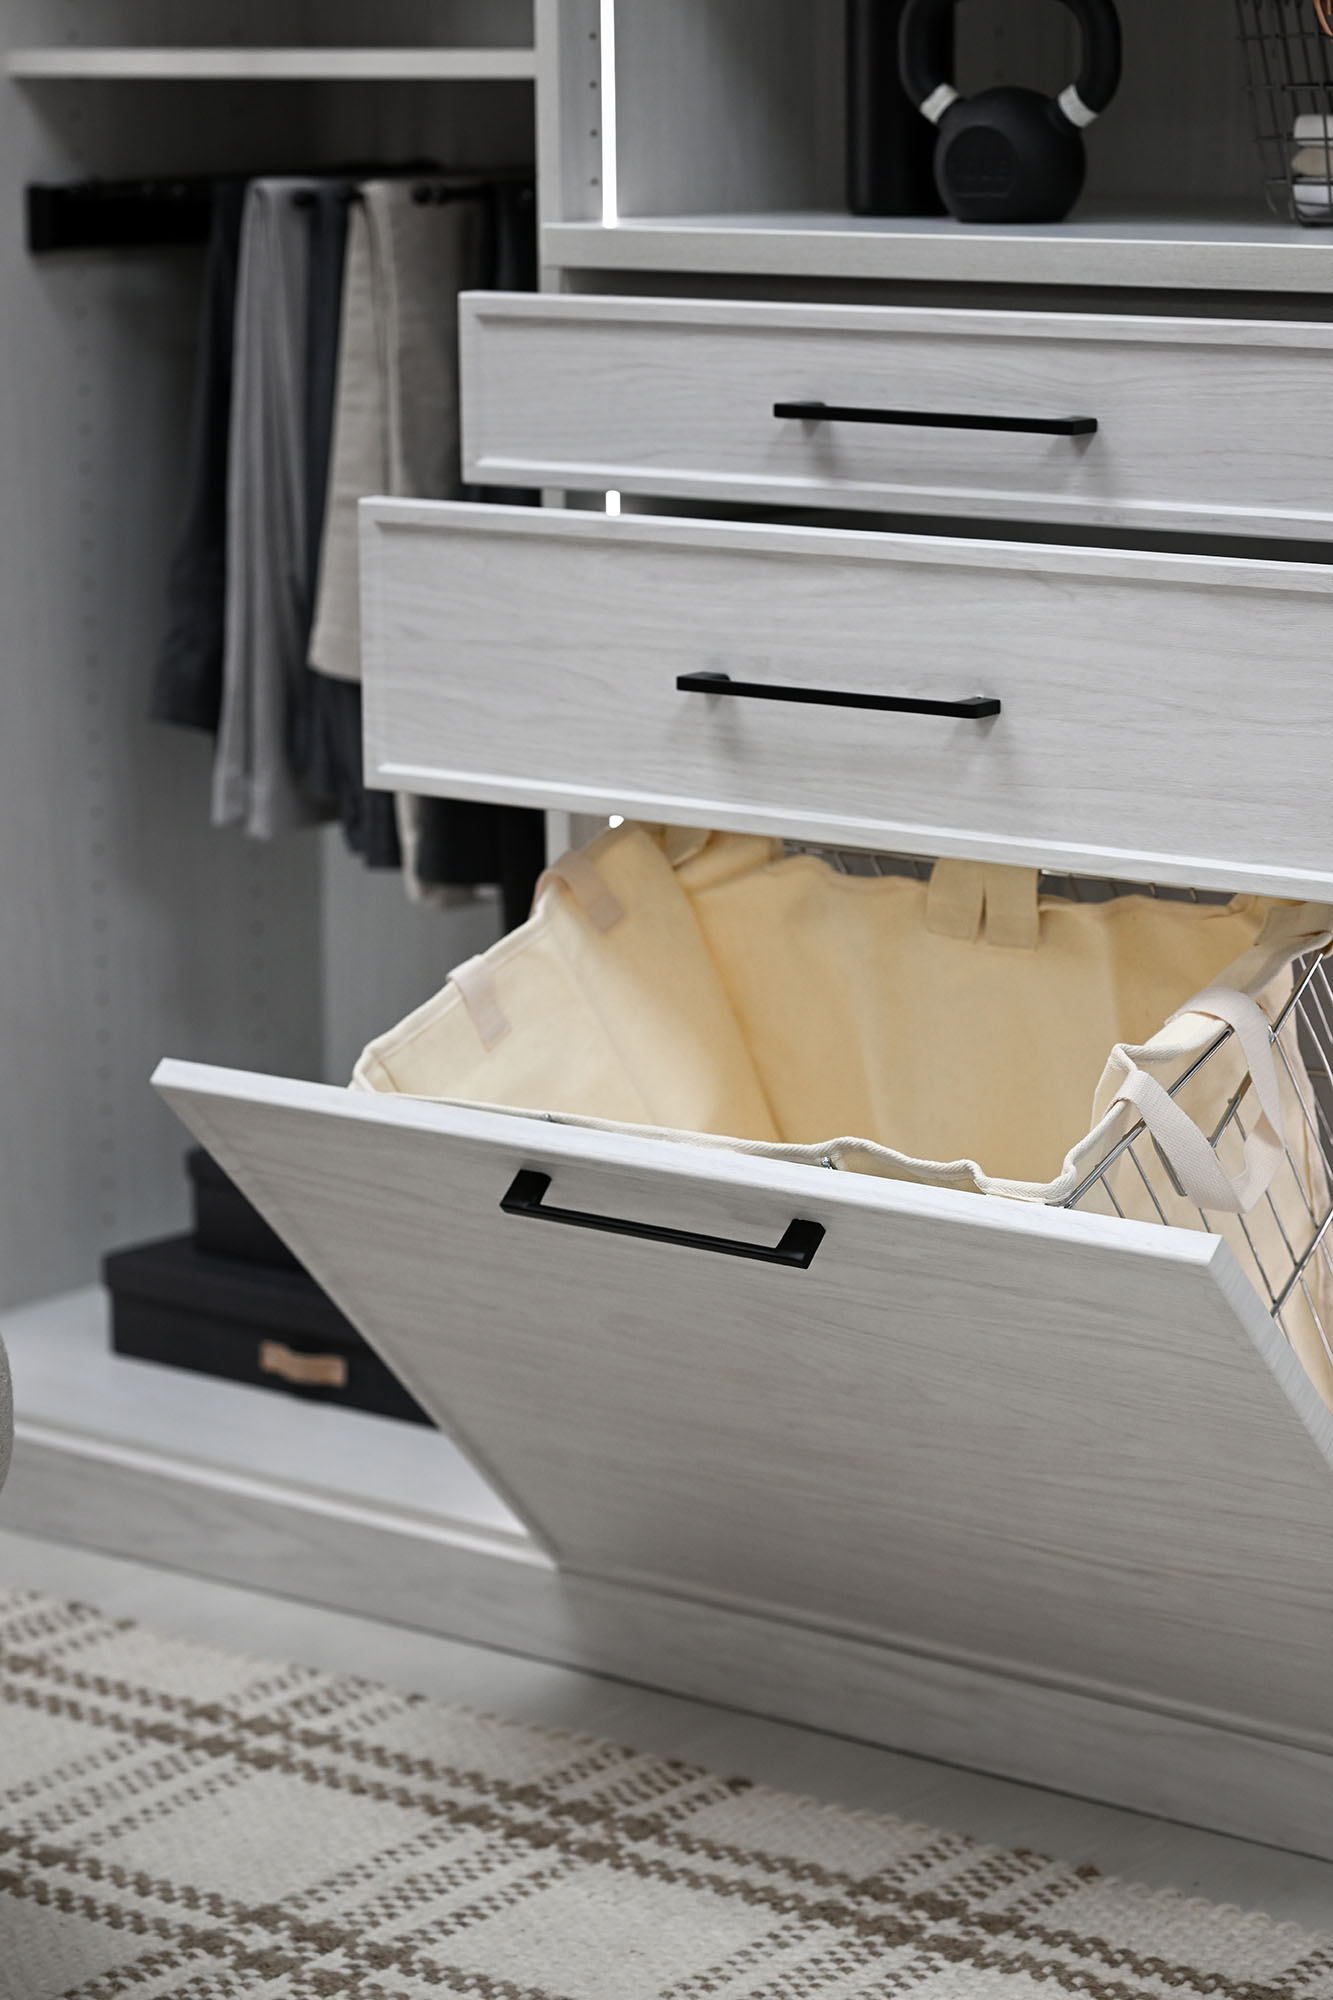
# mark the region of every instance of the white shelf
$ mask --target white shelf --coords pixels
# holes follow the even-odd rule
[[[833,212],[678,215],[627,219],[610,226],[597,222],[551,224],[543,230],[543,262],[560,268],[816,277],[846,280],[894,280],[1325,293],[1333,291],[1333,232],[1281,222],[1258,207],[1239,216],[1217,213],[1079,217],[1055,226],[968,226],[943,218],[868,218]]]
[[[7,56],[7,74],[17,79],[208,81],[242,80],[451,81],[529,80],[535,76],[535,53],[531,47],[391,48],[191,48],[67,47],[14,49]]]

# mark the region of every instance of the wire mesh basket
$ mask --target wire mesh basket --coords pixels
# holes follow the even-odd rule
[[[1288,1343],[1299,1352],[1317,1344],[1333,1365],[1333,987],[1329,956],[1317,952],[1293,965],[1291,992],[1270,1027],[1286,1103],[1285,1157],[1271,1185],[1251,1215],[1214,1215],[1189,1202],[1177,1186],[1177,1199],[1162,1195],[1163,1173],[1175,1181],[1144,1124],[1136,1123],[1088,1173],[1063,1206],[1126,1220],[1197,1229],[1225,1237]],[[1040,893],[1099,903],[1125,893],[1223,905],[1228,896],[1099,878],[1042,873]],[[1239,1174],[1255,1111],[1253,1083],[1247,1069],[1208,1136],[1228,1174]],[[913,858],[832,849],[794,841],[788,851],[816,854],[844,875],[930,875],[930,863]],[[1208,1066],[1223,1062],[1235,1031],[1225,1026],[1169,1090],[1172,1096],[1188,1095]]]
[[[1154,1144],[1141,1122],[1115,1146],[1068,1199],[1064,1206],[1103,1214],[1194,1226],[1228,1238],[1278,1327],[1298,1351],[1313,1336],[1333,1364],[1333,1242],[1333,1006],[1333,986],[1324,954],[1296,962],[1292,993],[1269,1031],[1299,1127],[1285,1132],[1286,1156],[1256,1212],[1219,1218],[1191,1204],[1192,1214],[1167,1213],[1159,1195],[1161,1155],[1156,1176],[1146,1171],[1142,1153]],[[1253,1085],[1248,1073],[1208,1137],[1228,1173],[1239,1173],[1250,1128]],[[1170,1090],[1173,1097],[1184,1091],[1206,1065],[1218,1059],[1234,1032],[1226,1027]]]
[[[1333,8],[1328,0],[1236,0],[1240,37],[1246,61],[1247,90],[1269,206],[1277,215],[1308,227],[1333,226]]]

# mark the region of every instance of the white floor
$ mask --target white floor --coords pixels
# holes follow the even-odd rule
[[[536,1723],[601,1733],[635,1747],[698,1762],[787,1790],[966,1831],[982,1840],[1043,1850],[1073,1861],[1091,1861],[1104,1871],[1221,1902],[1262,1909],[1279,1919],[1333,1931],[1333,1866],[726,1710],[394,1626],[0,1530],[0,1586],[80,1599],[114,1614],[219,1645],[380,1679],[394,1685]]]

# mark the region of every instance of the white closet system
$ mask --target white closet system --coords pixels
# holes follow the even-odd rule
[[[841,9],[810,0],[536,0],[536,69],[544,296],[465,306],[464,455],[469,476],[568,492],[578,511],[378,503],[366,508],[367,748],[383,781],[456,795],[1112,874],[1135,882],[1333,896],[1328,645],[1330,239],[1264,219],[1237,55],[1217,0],[1125,0],[1126,90],[1093,138],[1087,207],[1055,230],[974,230],[842,216]],[[298,1049],[229,1044],[220,1053],[267,1077],[171,1063],[162,1088],[349,1313],[452,1425],[492,1488],[446,1443],[331,1410],[266,1411],[228,1385],[126,1381],[77,1296],[8,1320],[20,1391],[15,1522],[684,1690],[1332,1856],[1333,1428],[1257,1295],[1210,1237],[446,1107],[361,1097],[307,1083]],[[979,657],[1006,716],[994,737],[871,735],[841,719],[730,730],[676,676],[731,665],[847,686],[973,695]],[[1098,450],[1068,438],[870,449],[779,426],[775,400],[874,404],[892,381],[905,404],[1092,411]],[[1058,89],[1072,61],[1063,10],[997,3],[965,10],[964,86],[1015,73]],[[770,1243],[799,1214],[827,1231],[808,1274],[681,1249],[681,1232]],[[500,1199],[522,1169],[550,1175],[554,1207],[628,1222],[635,1236],[534,1228]],[[641,496],[641,516],[598,514],[604,491]],[[151,1050],[194,1051],[158,1016]],[[783,522],[730,518],[743,503],[783,511]]]

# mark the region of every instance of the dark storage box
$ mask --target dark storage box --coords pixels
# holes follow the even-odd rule
[[[301,1271],[298,1261],[206,1150],[197,1147],[186,1154],[186,1167],[192,1186],[195,1247],[207,1256],[232,1258],[293,1271]]]
[[[187,1235],[119,1251],[104,1259],[103,1276],[112,1298],[112,1346],[118,1353],[408,1421],[431,1421],[319,1287],[304,1271],[205,1255]]]

